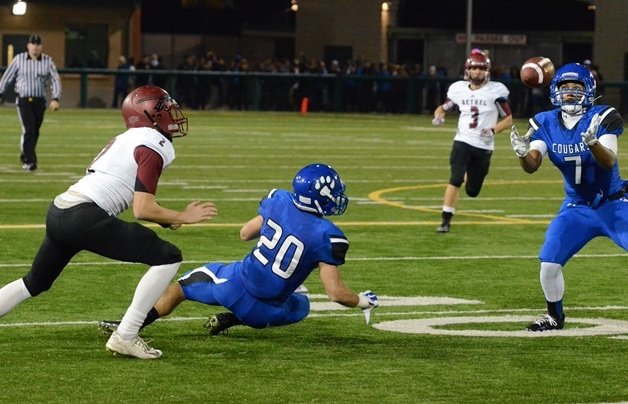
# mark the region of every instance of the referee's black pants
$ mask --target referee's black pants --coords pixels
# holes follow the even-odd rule
[[[21,149],[21,162],[24,164],[34,165],[36,167],[37,163],[36,150],[36,146],[39,136],[39,130],[42,124],[46,107],[46,102],[45,98],[25,97],[18,97],[17,102],[18,115],[20,119],[22,127],[22,132],[20,145]]]

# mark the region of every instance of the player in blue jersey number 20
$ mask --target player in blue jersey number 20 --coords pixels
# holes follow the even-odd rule
[[[142,327],[149,325],[160,317],[168,315],[183,301],[188,300],[227,308],[232,312],[213,315],[206,325],[211,335],[215,335],[235,325],[244,325],[255,328],[289,325],[301,321],[309,314],[310,305],[309,298],[298,290],[314,269],[319,267],[319,275],[326,293],[331,300],[347,307],[357,307],[363,310],[368,322],[370,309],[379,305],[377,297],[371,290],[357,294],[345,287],[338,267],[344,263],[349,244],[343,231],[323,216],[343,214],[348,204],[348,199],[344,193],[346,186],[332,167],[322,164],[313,164],[300,169],[293,181],[293,192],[274,189],[261,201],[257,216],[247,222],[240,231],[240,238],[245,241],[258,239],[257,244],[243,260],[230,263],[209,263],[186,273],[175,283],[171,284],[150,312]],[[105,331],[115,331],[118,321],[101,321],[100,328]]]
[[[547,302],[548,314],[541,316],[526,328],[530,331],[541,331],[562,329],[564,325],[563,300],[565,285],[562,269],[566,262],[594,238],[600,236],[608,237],[625,250],[628,250],[628,200],[625,196],[626,182],[620,177],[617,158],[618,146],[618,137],[623,131],[623,121],[618,111],[611,106],[595,105],[595,80],[591,73],[584,65],[572,63],[564,66],[557,71],[550,85],[550,98],[556,109],[536,114],[530,121],[530,128],[525,136],[520,136],[515,126],[511,129],[511,143],[523,170],[528,173],[536,172],[544,160],[548,159],[562,172],[566,196],[557,215],[550,223],[539,256],[541,262],[540,281]]]

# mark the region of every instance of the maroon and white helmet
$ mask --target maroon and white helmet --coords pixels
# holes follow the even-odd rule
[[[146,85],[137,88],[127,95],[122,105],[122,114],[127,128],[134,128],[147,127],[154,128],[165,136],[172,138],[175,137],[181,137],[187,135],[188,121],[175,100],[163,89],[159,87],[150,85]]]
[[[465,65],[465,71],[464,78],[472,83],[476,85],[481,85],[489,81],[490,79],[491,62],[487,55],[478,49],[474,49],[471,53],[466,60]],[[486,72],[484,74],[479,76],[473,77],[470,73],[470,68],[478,68],[483,70]]]

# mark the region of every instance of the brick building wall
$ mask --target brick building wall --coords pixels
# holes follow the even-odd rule
[[[44,52],[52,57],[59,68],[66,67],[64,63],[65,55],[65,28],[68,23],[83,24],[107,24],[109,28],[109,50],[107,66],[111,68],[115,67],[119,56],[128,53],[128,44],[123,42],[127,37],[126,33],[131,15],[131,9],[122,7],[80,7],[54,4],[28,3],[26,16],[12,16],[10,7],[0,7],[0,35],[13,34],[29,35],[35,32],[43,37]],[[0,54],[0,66],[5,66],[7,61],[3,60]],[[15,49],[16,53],[25,51],[27,49]]]
[[[365,60],[369,60],[375,63],[386,61],[385,42],[385,29],[382,31],[382,0],[362,0],[358,1],[342,0],[299,0],[299,9],[297,13],[295,42],[296,53],[303,52],[308,58],[325,59],[325,46],[351,46],[354,60],[361,54]]]
[[[295,37],[295,48],[297,55],[302,52],[309,58],[325,59],[328,47],[343,47],[351,50],[353,60],[360,56],[375,63],[389,60],[387,26],[395,26],[394,17],[396,10],[392,1],[393,8],[387,12],[382,11],[382,0],[299,0]],[[0,7],[0,35],[27,35],[38,32],[44,39],[44,51],[53,57],[59,68],[65,67],[65,27],[67,23],[94,24],[102,23],[109,25],[109,47],[107,67],[115,67],[117,59],[121,54],[131,54],[137,57],[142,48],[141,28],[139,28],[139,14],[132,15],[129,7],[111,6],[116,2],[129,4],[118,0],[110,0],[98,6],[79,7],[49,3],[28,3],[27,16],[13,16],[9,7]],[[593,40],[593,63],[598,64],[606,82],[619,82],[625,80],[626,61],[628,52],[628,30],[624,28],[628,15],[626,0],[596,1],[596,29]],[[207,46],[225,45],[224,54],[243,52],[255,56],[271,54],[272,41],[265,38],[261,47],[254,34],[243,39],[233,38]],[[619,88],[608,88],[601,102],[616,105],[622,102]],[[94,86],[103,88],[103,98],[108,99],[110,85],[108,77],[95,78]],[[64,77],[64,88],[70,89],[78,84],[76,77]],[[7,62],[0,52],[0,66],[6,66]],[[65,98],[62,102],[68,102],[70,106],[75,106],[75,101]],[[554,44],[559,46],[561,35],[556,35]],[[457,45],[439,44],[451,50]],[[569,18],[567,13],[556,18]],[[425,53],[431,49],[427,43]],[[628,110],[628,97],[624,101]],[[16,48],[15,53],[25,50]],[[229,52],[228,46],[235,48]],[[546,49],[537,52],[547,53]]]
[[[628,77],[624,76],[627,67],[628,43],[628,31],[625,26],[628,19],[628,3],[624,0],[605,0],[596,2],[596,29],[594,33],[593,63],[598,65],[605,81],[625,81]],[[598,102],[619,107],[621,103],[627,104],[628,100],[620,101],[620,88],[610,88],[605,91],[603,99]]]
[[[69,5],[36,3],[28,2],[26,16],[13,16],[10,7],[0,7],[0,40],[3,51],[9,44],[3,39],[17,35],[27,37],[31,34],[39,34],[43,41],[43,52],[51,56],[59,69],[66,67],[66,44],[65,29],[68,24],[104,24],[108,26],[108,53],[105,62],[107,68],[116,68],[120,55],[127,55],[137,49],[141,39],[133,28],[137,26],[137,18],[132,15],[132,8],[124,6],[123,2],[111,0],[107,4],[99,6],[86,5],[82,7]],[[91,75],[89,79],[90,95],[90,106],[102,107],[110,104],[113,92],[113,75]],[[62,88],[61,107],[79,107],[80,79],[78,74],[61,74]],[[27,47],[15,44],[14,54],[25,52]],[[6,66],[8,61],[4,59],[4,50],[0,55],[0,66]],[[134,38],[132,32],[136,33]]]

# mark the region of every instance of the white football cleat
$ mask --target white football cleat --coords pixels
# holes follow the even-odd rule
[[[106,348],[113,353],[142,359],[156,359],[161,357],[162,353],[160,350],[151,348],[141,337],[137,336],[129,340],[123,340],[116,331],[114,331],[106,344]]]
[[[371,306],[370,308],[364,309],[362,311],[365,317],[366,324],[368,325],[370,321],[370,315],[372,308]]]

